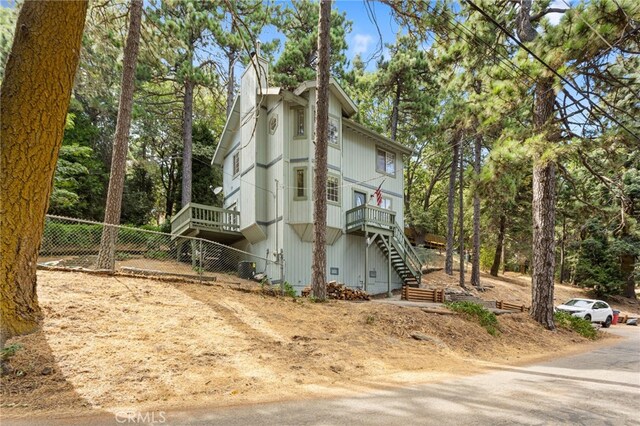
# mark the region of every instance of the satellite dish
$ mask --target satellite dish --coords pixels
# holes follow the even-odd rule
[[[223,191],[223,187],[220,186],[213,189],[213,191],[214,195],[218,195],[219,194]]]

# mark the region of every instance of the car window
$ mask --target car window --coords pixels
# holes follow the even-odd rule
[[[566,306],[585,307],[587,307],[591,305],[591,302],[584,300],[573,299],[565,303]]]
[[[596,302],[594,306],[594,309],[606,309],[608,306],[603,302]]]

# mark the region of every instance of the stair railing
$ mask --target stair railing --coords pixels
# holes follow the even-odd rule
[[[394,223],[394,230],[393,238],[401,253],[400,254],[409,269],[418,282],[420,283],[422,263],[410,242],[405,235],[403,231],[397,223]]]

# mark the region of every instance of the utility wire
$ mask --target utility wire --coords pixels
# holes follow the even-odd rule
[[[640,141],[640,137],[632,131],[626,126],[602,108],[589,99],[581,90],[560,74],[552,67],[514,36],[507,29],[471,0],[464,0],[474,9],[481,14],[524,50],[567,85],[577,93],[591,105],[591,107],[597,110],[622,128],[639,141]],[[578,101],[578,103],[582,108],[586,108]]]

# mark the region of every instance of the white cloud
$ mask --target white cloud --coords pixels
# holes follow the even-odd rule
[[[560,20],[564,14],[562,13],[551,13],[547,15],[547,17],[551,25],[555,26],[556,24],[557,26],[560,21]],[[571,4],[570,0],[565,1],[561,0],[554,0],[550,5],[549,7],[554,8],[568,8],[567,3]]]
[[[373,37],[369,34],[355,34],[353,37],[353,43],[352,50],[354,55],[362,54],[368,51],[370,46],[373,41]]]

